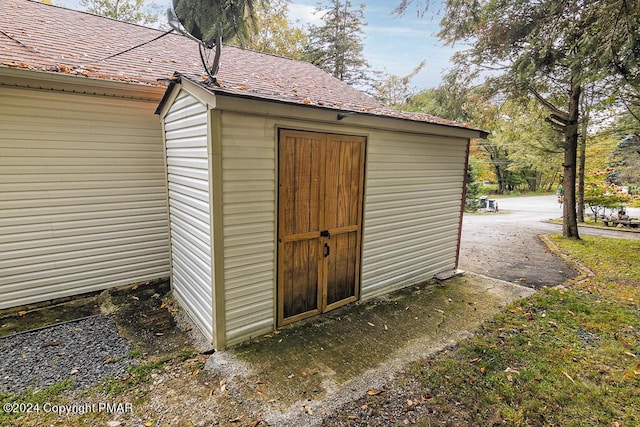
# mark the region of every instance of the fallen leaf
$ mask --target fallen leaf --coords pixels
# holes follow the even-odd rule
[[[388,330],[388,328],[386,324],[384,326],[385,331],[386,330]]]
[[[21,317],[27,314],[27,311],[18,311],[18,315]]]
[[[146,421],[144,424],[145,427],[152,427],[155,423],[152,421]]]
[[[134,297],[133,295],[129,297],[137,301],[139,300],[139,297],[135,296]]]
[[[520,375],[520,372],[518,370],[508,367],[503,371],[506,373],[514,373],[518,375]]]
[[[159,332],[158,331],[155,335],[159,337],[165,335],[163,333]]]
[[[278,335],[282,332],[278,330],[274,330],[276,331],[273,331],[274,336],[275,335]]]
[[[258,417],[251,425],[251,427],[257,427],[262,421],[261,417]]]
[[[109,421],[106,423],[107,427],[117,427],[121,426],[121,423],[122,422],[113,420],[114,421]]]
[[[380,394],[384,392],[384,390],[376,389],[371,389],[367,391],[367,394],[371,396],[375,396]]]
[[[215,391],[215,390],[213,387],[209,392],[209,396],[213,396],[213,395]]]
[[[48,341],[41,345],[42,348],[44,348],[61,345],[62,343],[62,341],[56,340],[52,341]]]
[[[162,309],[166,308],[168,304],[166,303],[168,302],[163,302],[160,307],[160,309]]]
[[[312,101],[308,98],[305,98],[302,102],[305,104],[310,104],[311,102]]]
[[[575,384],[575,382],[573,378],[567,373],[563,371],[563,375],[567,377],[571,382]]]
[[[138,289],[139,285],[135,285],[130,289],[134,290]]]
[[[294,377],[296,375],[292,373],[286,377],[289,379],[290,379]]]
[[[439,309],[433,309],[436,311],[442,314],[444,314],[444,311]]]
[[[470,363],[475,363],[481,360],[482,360],[482,358],[478,358],[480,357],[472,359],[471,358]]]
[[[195,377],[200,372],[200,368],[195,368],[191,375],[193,377]]]
[[[304,371],[301,371],[301,375],[302,377],[306,377],[308,375],[306,371],[302,370]]]
[[[480,368],[481,373],[484,374],[485,374],[486,370],[486,366],[485,368],[484,366]]]
[[[241,421],[242,417],[243,416],[238,416],[240,417],[237,417],[233,419],[229,420],[229,422],[233,423],[237,423]]]
[[[556,322],[552,321],[548,321],[549,325],[557,329],[558,328],[558,324]]]
[[[367,322],[368,325],[372,327],[375,327],[375,324],[371,323],[372,322]]]

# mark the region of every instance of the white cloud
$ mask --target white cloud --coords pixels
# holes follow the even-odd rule
[[[321,25],[323,12],[317,12],[315,6],[308,5],[302,4],[297,4],[293,3],[288,6],[288,16],[291,21],[305,25],[309,24],[314,25]]]

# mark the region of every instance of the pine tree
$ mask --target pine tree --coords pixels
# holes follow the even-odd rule
[[[350,84],[362,84],[366,82],[369,65],[363,55],[363,39],[364,13],[365,5],[361,4],[358,8],[353,8],[350,0],[330,0],[329,7],[318,7],[316,13],[322,13],[323,24],[319,26],[311,26],[308,31],[309,43],[305,50],[304,58],[337,78]]]

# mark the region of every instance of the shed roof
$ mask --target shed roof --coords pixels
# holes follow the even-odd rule
[[[406,112],[391,109],[372,97],[345,83],[309,63],[230,46],[224,46],[218,80],[220,87],[205,84],[196,42],[178,34],[163,35],[163,31],[82,12],[29,0],[3,0],[0,18],[0,66],[75,75],[90,78],[121,81],[144,85],[162,85],[158,80],[172,77],[176,72],[210,91],[224,95],[255,98],[343,111],[351,111],[373,115],[475,130],[469,126],[427,114]]]

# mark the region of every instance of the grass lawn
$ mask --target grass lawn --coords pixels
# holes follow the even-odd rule
[[[475,337],[461,343],[453,349],[431,359],[414,362],[407,374],[412,379],[418,379],[423,387],[430,406],[428,413],[422,417],[423,426],[445,422],[449,425],[487,425],[498,424],[530,426],[545,425],[579,426],[588,425],[615,426],[635,426],[640,424],[640,241],[585,237],[580,241],[572,241],[553,236],[553,241],[564,251],[590,268],[596,275],[590,281],[569,288],[547,289],[506,308],[491,322],[485,324]]]

